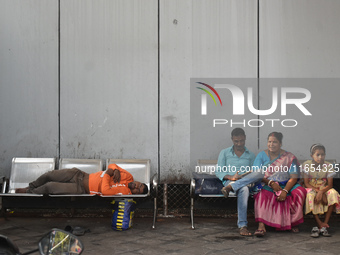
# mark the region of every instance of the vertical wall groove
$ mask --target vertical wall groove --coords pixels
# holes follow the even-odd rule
[[[60,128],[61,130],[60,115],[60,108],[61,110],[60,103],[61,105],[60,96],[60,71],[61,67],[60,60],[60,23],[60,0],[58,0],[58,156],[60,159],[61,155],[61,133]]]
[[[258,98],[257,109],[260,109],[260,0],[258,0],[257,3],[257,89],[258,93],[257,96]],[[260,148],[260,127],[258,127],[258,139],[257,144],[259,150]],[[258,114],[258,119],[260,119],[260,117]]]
[[[160,122],[161,118],[160,113],[160,79],[161,75],[160,70],[160,0],[158,0],[158,14],[157,21],[158,29],[157,33],[158,53],[158,92],[158,165],[157,163],[158,169],[157,171],[158,175],[158,183],[160,180],[160,159],[161,161],[160,152],[160,138],[161,140],[160,133]]]

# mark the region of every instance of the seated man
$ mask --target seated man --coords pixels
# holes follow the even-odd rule
[[[110,164],[107,170],[89,174],[82,171],[76,168],[56,170],[50,171],[42,175],[34,181],[30,183],[28,187],[16,189],[16,193],[52,194],[56,195],[65,194],[87,194],[110,195],[114,195],[145,194],[149,193],[147,185],[134,180],[130,173],[115,164]]]
[[[231,139],[234,145],[225,149],[220,152],[218,159],[216,175],[223,183],[225,187],[222,189],[222,193],[227,197],[229,194],[230,189],[226,195],[225,188],[231,186],[229,185],[242,177],[238,173],[246,170],[251,168],[255,158],[255,154],[248,150],[245,146],[246,136],[244,130],[240,128],[235,128],[231,133]],[[234,191],[237,196],[237,200],[238,220],[237,224],[239,229],[240,235],[245,236],[250,236],[251,234],[247,227],[247,207],[248,203],[249,191],[248,187],[245,185]]]

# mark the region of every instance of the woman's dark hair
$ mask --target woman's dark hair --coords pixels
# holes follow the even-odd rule
[[[321,144],[313,144],[310,149],[310,152],[312,156],[318,148],[319,149],[320,149],[324,151],[325,154],[326,152],[326,151],[325,147]]]
[[[282,145],[283,134],[279,132],[271,132],[268,136],[268,140],[269,138],[269,137],[274,136]]]
[[[245,136],[245,131],[241,128],[237,128],[233,129],[231,133],[231,137],[236,136],[241,136],[241,135]]]

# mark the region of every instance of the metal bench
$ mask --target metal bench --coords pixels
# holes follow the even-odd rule
[[[15,188],[20,188],[27,187],[29,183],[37,179],[38,177],[47,172],[55,169],[55,158],[13,158],[10,178],[9,182],[2,176],[2,191],[0,194],[0,198],[5,196],[16,197],[43,197],[43,194],[15,193]],[[153,195],[154,208],[153,223],[152,228],[155,228],[155,224],[157,215],[158,178],[157,173],[153,177],[151,181],[150,176],[150,160],[146,159],[107,159],[107,166],[114,163],[118,165],[129,172],[133,175],[134,180],[144,183],[148,186],[148,194],[119,195],[107,196],[102,196],[100,197],[119,198],[145,198]],[[89,174],[104,170],[103,169],[102,159],[74,159],[66,158],[59,160],[59,169],[71,168],[75,167]],[[61,195],[49,195],[49,197],[91,197],[97,195],[83,194],[65,194]]]
[[[27,187],[29,183],[33,181],[43,174],[47,172],[55,169],[55,162],[56,162],[55,158],[22,158],[16,157],[12,159],[11,173],[8,183],[6,179],[3,179],[3,185],[2,192],[0,196],[26,196],[35,197],[44,196],[41,194],[15,193],[15,188],[22,188]]]
[[[63,158],[59,159],[59,170],[62,169],[66,169],[77,168],[89,174],[94,173],[99,171],[103,171],[103,164],[101,159],[86,159],[66,158]],[[82,196],[80,197],[92,196],[96,196],[93,194],[71,194],[53,195],[51,194],[48,196],[53,197],[75,197]]]
[[[205,198],[209,197],[210,198],[224,198],[223,194],[196,194],[195,191],[196,186],[195,179],[196,178],[191,178],[190,187],[191,206],[190,207],[191,212],[190,215],[191,221],[191,225],[192,229],[195,229],[194,224],[194,208],[195,198],[200,197]],[[217,164],[217,160],[198,160],[197,165],[196,173],[208,174],[212,176],[212,178],[216,178],[215,173]],[[231,192],[228,197],[236,197],[236,193]]]
[[[100,171],[103,171],[103,161],[100,159],[85,159],[65,158],[61,158],[59,161],[59,169],[64,169],[77,168],[85,172],[90,174],[93,173]]]

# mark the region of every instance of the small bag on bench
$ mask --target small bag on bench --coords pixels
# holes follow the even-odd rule
[[[209,174],[205,174],[193,172],[193,177],[195,181],[195,194],[222,194],[221,190],[224,186],[220,179],[219,180],[216,176]]]
[[[134,215],[135,207],[136,202],[132,199],[117,199],[112,202],[113,204],[112,229],[120,231],[127,230],[132,227],[133,223],[133,219]]]

